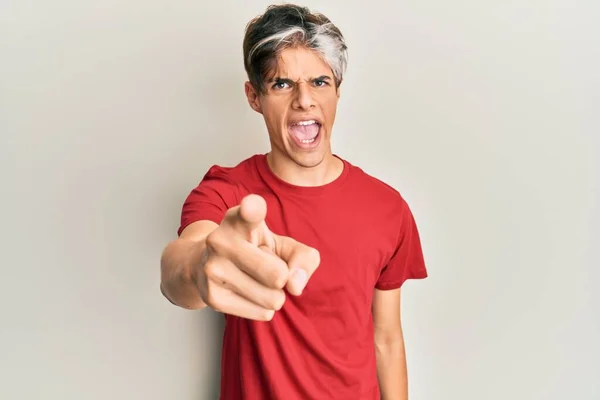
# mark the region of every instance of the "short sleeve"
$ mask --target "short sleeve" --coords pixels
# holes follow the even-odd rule
[[[237,194],[236,185],[229,176],[229,169],[214,165],[208,171],[197,186],[189,194],[185,200],[182,208],[180,225],[176,234],[181,235],[182,231],[189,225],[194,222],[202,220],[209,220],[214,222],[220,224],[227,210],[237,204]]]
[[[389,261],[382,270],[375,287],[380,290],[388,290],[400,288],[407,279],[422,279],[428,276],[423,254],[419,232],[413,215],[407,203],[403,199],[399,213],[399,232],[396,249]]]

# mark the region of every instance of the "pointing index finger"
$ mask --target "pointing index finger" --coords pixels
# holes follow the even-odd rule
[[[251,241],[253,244],[258,245],[262,236],[264,236],[264,222],[266,216],[267,208],[266,201],[260,195],[250,194],[242,199],[239,205],[230,209],[225,216],[225,222],[231,226],[247,240]]]

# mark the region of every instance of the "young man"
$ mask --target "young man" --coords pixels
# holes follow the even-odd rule
[[[254,155],[234,166],[212,166],[184,203],[178,239],[168,244],[162,256],[162,292],[173,304],[189,309],[212,308],[226,315],[221,372],[221,400],[274,399],[288,400],[337,399],[350,400],[407,399],[407,372],[400,316],[400,288],[406,279],[427,277],[417,228],[409,207],[398,192],[332,152],[330,142],[346,60],[346,46],[341,32],[324,16],[290,4],[272,7],[248,24],[243,46],[245,65],[249,79],[244,89],[250,106],[264,117],[271,144],[271,152]]]

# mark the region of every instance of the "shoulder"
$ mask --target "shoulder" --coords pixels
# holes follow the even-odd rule
[[[254,168],[257,159],[260,155],[254,155],[247,158],[236,163],[230,164],[214,164],[209,167],[206,175],[210,176],[215,175],[233,177],[246,173]]]
[[[256,156],[251,156],[235,164],[214,164],[209,167],[189,195],[187,201],[196,201],[201,198],[208,198],[225,202],[227,206],[232,206],[240,201],[240,188],[254,170],[253,165],[254,165]]]
[[[406,202],[400,191],[389,183],[367,172],[361,167],[344,160],[350,168],[352,187],[356,192],[357,194],[366,199],[382,204],[389,204],[393,206],[397,209],[406,207]]]
[[[259,155],[253,155],[235,164],[214,164],[209,167],[202,179],[201,183],[210,180],[220,180],[227,181],[233,184],[244,179],[255,170],[255,166],[256,160]]]
[[[410,226],[413,222],[413,217],[411,207],[400,189],[356,165],[350,164],[350,176],[348,188],[349,192],[346,192],[346,196],[352,198],[351,204],[361,211],[362,216],[360,217],[363,224],[371,226],[375,226],[387,232],[392,236],[396,235],[398,229],[402,230]]]
[[[184,202],[182,210],[180,227],[178,233],[180,234],[186,226],[196,221],[205,220],[209,220],[219,224],[227,210],[232,207],[238,205],[241,200],[240,188],[244,181],[244,177],[251,173],[254,156],[246,159],[234,165],[222,165],[216,164],[209,167],[200,181],[189,193]]]

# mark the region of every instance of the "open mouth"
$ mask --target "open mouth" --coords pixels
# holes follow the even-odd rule
[[[317,142],[319,135],[321,125],[318,121],[314,120],[302,120],[289,125],[288,126],[289,131],[299,146],[303,147],[309,147]]]

